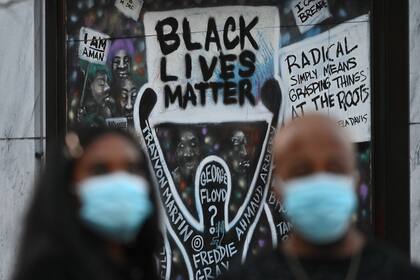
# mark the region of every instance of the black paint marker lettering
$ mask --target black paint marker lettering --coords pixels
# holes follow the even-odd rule
[[[172,104],[176,102],[176,100],[178,100],[178,104],[180,108],[182,104],[182,90],[180,85],[178,85],[175,89],[175,91],[172,91],[169,85],[165,85],[164,89],[165,97],[165,108],[168,108],[170,104]]]
[[[319,110],[318,106],[318,102],[317,102],[320,97],[318,94],[317,96],[316,96],[313,98],[311,100],[315,106],[315,110],[317,111]]]
[[[330,49],[334,47],[335,45],[336,44],[332,44],[327,48],[326,53],[326,57],[328,60],[333,62],[335,60],[330,57]]]
[[[167,73],[167,61],[166,57],[162,57],[161,60],[160,70],[161,80],[164,82],[174,81],[178,80],[178,78],[177,76],[169,75]]]
[[[187,50],[191,51],[193,50],[197,50],[202,48],[202,46],[200,43],[191,41],[191,31],[189,22],[185,17],[183,20],[183,37]]]
[[[302,12],[304,8],[302,6],[300,2],[299,2],[295,5],[295,9],[296,7],[298,9],[297,13],[301,13]]]
[[[257,43],[252,36],[251,32],[252,28],[254,28],[258,22],[259,18],[257,17],[256,17],[247,25],[246,26],[245,20],[243,16],[240,16],[240,21],[239,19],[240,25],[240,39],[241,49],[244,49],[245,43],[245,38],[248,38],[248,40],[256,51],[257,49],[258,51],[259,47]]]
[[[321,51],[319,49],[315,48],[314,48],[309,51],[309,53],[310,53],[312,57],[313,63],[314,66],[318,64],[321,60]]]
[[[297,108],[292,107],[292,116],[293,118],[300,117],[296,110],[297,109],[300,109],[301,116],[304,116],[304,111],[303,106],[306,105],[306,101],[303,102],[295,106]]]
[[[208,83],[207,83],[202,82],[194,85],[195,89],[199,91],[200,95],[200,102],[203,107],[206,103],[206,90],[210,87]]]
[[[193,86],[189,83],[187,83],[185,94],[183,100],[182,108],[186,108],[188,104],[188,102],[191,102],[193,106],[196,106],[197,104],[197,100],[195,92]]]
[[[337,46],[336,55],[337,58],[341,56],[344,56],[345,55],[343,46],[342,46],[341,42],[337,42]]]
[[[298,58],[294,55],[289,55],[286,57],[286,61],[288,66],[289,75],[290,74],[292,73],[292,69],[293,67],[297,67],[299,69],[301,68],[299,64],[296,63],[297,59]]]
[[[234,78],[234,68],[235,68],[234,64],[229,64],[229,62],[234,62],[237,58],[237,56],[233,54],[231,54],[225,55],[221,53],[220,56],[220,60],[221,70],[220,77],[224,80],[226,80]]]
[[[237,102],[237,100],[235,96],[236,94],[236,88],[235,90],[236,85],[234,82],[230,82],[228,81],[224,83],[224,95],[223,102],[225,105],[236,104]]]
[[[164,55],[167,55],[177,50],[180,44],[180,39],[178,35],[176,34],[178,27],[178,23],[176,19],[172,17],[168,17],[168,18],[161,20],[163,21],[158,21],[158,22],[155,28],[157,34],[157,38],[159,42],[161,50]],[[165,35],[164,30],[166,25],[167,26],[171,27],[171,31]]]
[[[305,53],[306,52],[302,52],[302,69],[306,67],[306,66],[310,66],[311,64],[310,60],[308,58]]]
[[[219,91],[219,89],[223,88],[224,83],[220,82],[212,82],[211,81],[210,86],[212,90],[212,94],[214,103],[217,103],[218,99]]]
[[[186,79],[190,79],[191,78],[192,70],[192,62],[191,55],[187,53],[185,56],[185,73],[186,71],[185,75]]]
[[[245,97],[254,107],[256,102],[254,97],[252,93],[252,84],[250,80],[248,79],[244,79],[239,82],[239,103],[242,107],[245,101]]]
[[[231,41],[228,36],[229,30],[232,32],[236,31],[236,25],[235,21],[233,17],[228,17],[225,23],[223,35],[223,39],[225,47],[228,50],[234,49],[239,43],[239,35],[235,36]]]
[[[205,50],[208,51],[209,51],[210,45],[210,43],[215,43],[217,47],[217,50],[221,50],[220,40],[215,20],[212,16],[210,19],[209,17],[208,23],[206,36],[205,43]]]
[[[255,68],[256,57],[254,53],[248,50],[244,50],[239,56],[239,60],[242,66],[243,66],[247,69],[240,69],[239,72],[240,77],[247,78],[245,77],[250,77],[254,74],[255,70],[256,66]]]
[[[346,36],[344,39],[346,54],[349,54],[358,48],[358,45],[355,45],[351,48],[349,48],[347,38]]]
[[[215,68],[217,64],[217,57],[214,56],[211,61],[211,63],[209,67],[206,60],[206,58],[200,54],[199,59],[200,66],[204,81],[208,81],[213,75]]]

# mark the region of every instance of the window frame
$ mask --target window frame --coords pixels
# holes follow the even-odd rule
[[[403,251],[405,255],[410,256],[410,213],[409,116],[409,23],[409,0],[400,0],[397,6],[393,0],[372,0],[371,9],[371,74],[372,86],[371,107],[371,145],[372,149],[371,178],[373,194],[371,211],[374,235],[389,242]],[[46,66],[46,131],[47,161],[51,150],[56,143],[62,144],[66,130],[66,65],[67,61],[65,23],[65,0],[58,0],[45,2]]]

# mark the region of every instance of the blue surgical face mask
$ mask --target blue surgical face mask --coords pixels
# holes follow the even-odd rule
[[[342,238],[347,231],[351,222],[352,215],[357,207],[357,199],[354,190],[354,181],[353,177],[327,173],[319,173],[309,176],[291,180],[284,183],[284,205],[286,209],[288,218],[292,223],[296,232],[306,240],[317,245],[323,245],[330,244]]]
[[[153,210],[153,205],[149,196],[149,187],[146,180],[139,176],[131,175],[125,172],[118,172],[105,175],[92,177],[81,182],[77,188],[79,197],[81,201],[80,216],[85,225],[93,231],[106,237],[119,242],[126,243],[133,241],[137,235],[145,221],[149,218]]]

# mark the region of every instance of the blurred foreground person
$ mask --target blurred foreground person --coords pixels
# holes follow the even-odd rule
[[[58,151],[56,155],[49,158],[46,168],[36,187],[34,197],[27,216],[18,260],[14,276],[14,280],[39,279],[47,280],[78,279],[88,280],[141,279],[157,279],[156,267],[153,256],[158,234],[158,215],[146,160],[135,138],[129,134],[116,129],[100,128],[90,128],[66,135],[65,148]]]
[[[354,226],[353,222],[357,205],[356,186],[358,178],[354,148],[335,121],[323,115],[311,115],[301,119],[297,119],[289,123],[277,134],[273,148],[275,169],[279,195],[286,209],[288,218],[295,228],[291,237],[280,245],[280,248],[233,271],[225,279],[267,279],[296,279],[300,280],[319,279],[420,279],[420,270],[411,266],[403,257],[379,243],[369,240]]]

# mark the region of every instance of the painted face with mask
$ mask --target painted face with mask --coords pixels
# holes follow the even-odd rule
[[[143,160],[133,145],[122,136],[110,134],[102,137],[91,144],[83,154],[76,165],[73,179],[80,204],[79,215],[81,221],[91,231],[109,240],[121,243],[129,243],[135,239],[145,223],[151,215],[154,209],[150,194],[150,187],[141,167]]]
[[[316,245],[328,245],[342,240],[350,229],[353,215],[357,207],[357,199],[355,191],[356,178],[355,157],[352,145],[348,141],[345,135],[337,127],[335,122],[327,117],[319,116],[313,116],[292,122],[277,135],[274,148],[275,152],[276,176],[279,182],[279,191],[286,209],[288,218],[294,226],[295,234],[307,242]]]

